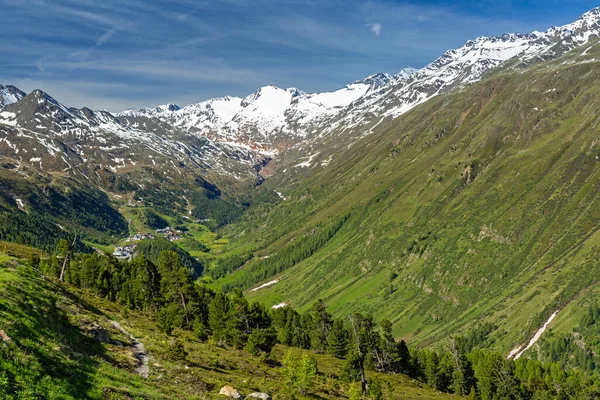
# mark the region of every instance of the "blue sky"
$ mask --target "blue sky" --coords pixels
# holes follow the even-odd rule
[[[26,91],[41,88],[69,106],[85,106],[113,111],[134,107],[153,106],[170,102],[183,105],[222,95],[245,96],[261,86],[272,84],[282,87],[296,87],[309,92],[333,90],[355,80],[377,72],[395,73],[405,66],[423,67],[448,49],[459,47],[467,40],[479,36],[499,35],[505,32],[528,32],[568,23],[598,4],[590,1],[442,1],[268,0],[176,0],[0,0],[0,83],[16,85]]]

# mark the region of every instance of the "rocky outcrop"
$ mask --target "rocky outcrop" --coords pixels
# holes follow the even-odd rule
[[[242,397],[238,390],[230,386],[226,385],[220,389],[219,395],[222,395],[236,399],[242,399]]]
[[[248,395],[247,398],[255,398],[263,400],[271,400],[271,396],[265,393],[255,392]]]
[[[98,324],[94,323],[85,329],[87,335],[93,338],[102,343],[110,343],[111,340],[109,331]]]

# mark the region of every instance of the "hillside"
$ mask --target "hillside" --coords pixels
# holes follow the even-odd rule
[[[272,85],[264,86],[244,97],[224,96],[181,107],[173,104],[112,114],[108,111],[70,107],[39,88],[26,93],[11,85],[0,85],[0,133],[1,181],[4,200],[0,212],[7,228],[0,238],[38,246],[54,246],[60,238],[80,232],[93,247],[114,245],[127,234],[124,224],[129,216],[119,215],[124,206],[131,205],[152,209],[180,221],[184,218],[203,221],[213,232],[236,220],[251,204],[262,203],[269,208],[276,195],[313,172],[326,167],[359,143],[375,144],[364,138],[395,124],[394,119],[436,96],[458,92],[498,71],[519,71],[530,66],[551,61],[571,50],[585,48],[600,36],[600,9],[593,9],[571,23],[539,32],[477,38],[446,52],[420,70],[405,68],[395,75],[378,73],[354,81],[336,90],[310,94],[296,88],[283,89]],[[270,182],[267,190],[256,189],[266,181]],[[26,193],[15,193],[14,187],[27,188]],[[12,221],[20,221],[18,229]]]
[[[247,295],[274,305],[285,301],[304,310],[314,299],[323,298],[335,314],[343,315],[359,309],[393,321],[395,335],[423,344],[437,342],[448,335],[488,323],[494,327],[485,344],[508,354],[511,349],[526,342],[555,310],[560,310],[557,321],[576,317],[577,307],[567,307],[573,300],[587,302],[596,297],[597,263],[599,234],[598,181],[600,171],[598,138],[598,92],[600,85],[598,62],[600,47],[594,43],[552,62],[538,65],[521,72],[503,71],[456,93],[438,96],[375,131],[333,158],[328,166],[316,166],[290,180],[289,175],[280,179],[287,186],[280,204],[272,210],[258,208],[236,227],[231,227],[230,234],[239,249],[253,248],[257,257],[270,257],[284,250],[300,256],[276,263],[255,260],[216,282],[215,286],[251,288],[273,279],[269,271],[277,271],[279,282]],[[307,238],[321,234],[347,214],[349,218],[334,235],[303,254],[300,249]]]
[[[21,265],[17,261],[3,258],[0,268],[0,396],[4,399],[30,398],[43,399],[163,399],[224,398],[216,394],[223,385],[231,385],[245,394],[260,391],[266,392],[277,398],[290,398],[289,389],[281,385],[282,369],[278,362],[266,363],[261,359],[241,350],[225,349],[197,340],[191,332],[177,329],[171,337],[161,332],[147,313],[129,311],[125,316],[122,309],[116,304],[71,287],[66,287],[35,269]],[[347,396],[349,384],[335,378],[343,367],[341,361],[327,355],[316,355],[319,370],[318,385],[308,398],[338,398]],[[391,398],[416,399],[451,398],[406,377],[379,374]],[[147,378],[140,376],[133,339],[129,335],[135,336],[144,347],[149,357]],[[176,339],[183,343],[186,355],[174,359],[169,350]],[[273,351],[273,360],[282,360],[286,348],[279,346]]]

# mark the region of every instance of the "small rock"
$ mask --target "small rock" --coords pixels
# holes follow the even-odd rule
[[[87,334],[102,343],[109,343],[111,342],[110,335],[109,331],[96,323],[93,323],[92,326],[87,329]]]
[[[237,399],[241,399],[242,397],[238,390],[237,390],[232,387],[227,385],[227,386],[222,387],[219,393],[220,395],[224,395],[233,398]]]
[[[263,400],[271,400],[271,398],[268,394],[264,393],[256,392],[248,395],[247,397],[256,398]]]
[[[0,341],[5,342],[11,342],[12,340],[6,333],[4,330],[0,329]]]

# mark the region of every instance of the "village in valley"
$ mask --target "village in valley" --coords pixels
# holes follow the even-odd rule
[[[133,257],[137,242],[148,239],[153,239],[156,237],[163,237],[169,241],[177,241],[181,239],[182,230],[174,229],[170,227],[156,230],[155,235],[148,233],[136,233],[130,236],[126,240],[127,244],[123,246],[116,246],[112,254],[115,257],[122,260],[131,260]]]

